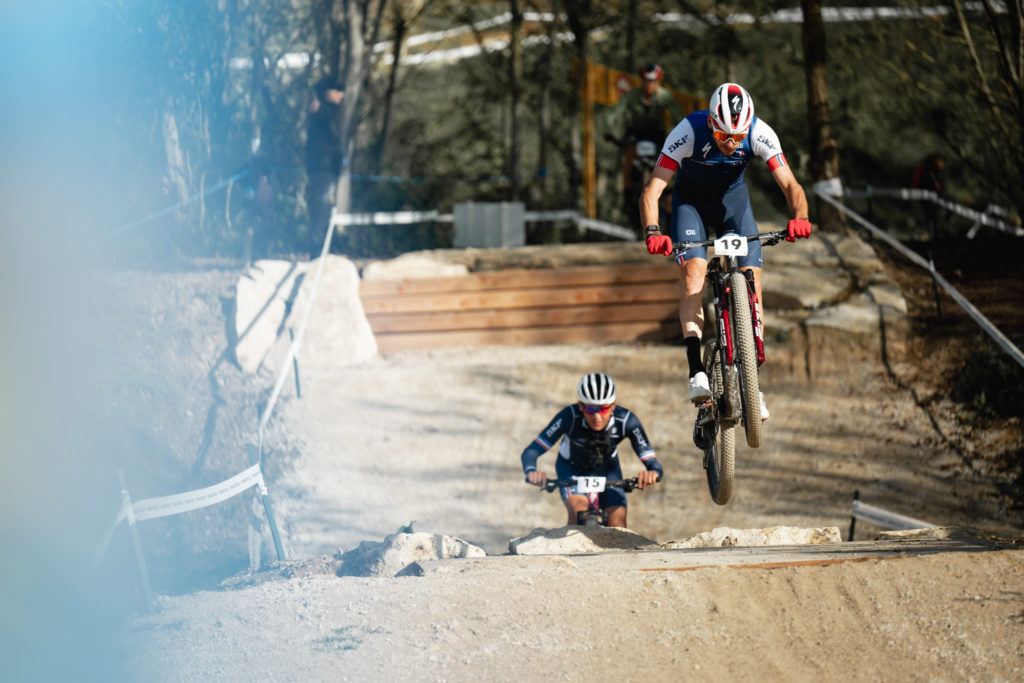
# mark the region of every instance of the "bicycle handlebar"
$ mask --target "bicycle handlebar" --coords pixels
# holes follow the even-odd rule
[[[788,236],[788,230],[780,230],[753,235],[743,236],[748,242],[753,241],[759,241],[766,246],[772,246]],[[677,252],[696,247],[710,247],[714,245],[715,239],[709,239],[701,241],[672,243]]]
[[[638,481],[638,477],[634,477],[624,480],[618,480],[606,479],[605,484],[605,488],[613,487],[622,488],[625,492],[630,492],[637,487]],[[574,480],[548,479],[544,487],[547,492],[551,492],[563,486],[574,486],[578,482]],[[525,481],[529,483],[529,479],[525,477]]]

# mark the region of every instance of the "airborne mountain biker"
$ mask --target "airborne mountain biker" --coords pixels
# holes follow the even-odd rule
[[[577,387],[578,402],[562,409],[521,455],[522,467],[529,483],[541,487],[547,483],[547,474],[537,469],[537,460],[564,436],[559,448],[555,467],[558,479],[568,480],[574,476],[595,475],[619,480],[623,478],[617,448],[620,442],[628,438],[634,450],[646,469],[638,474],[637,488],[641,489],[661,479],[663,471],[638,417],[627,409],[616,404],[616,386],[611,377],[603,373],[590,373],[581,378]],[[602,508],[607,512],[609,526],[626,527],[626,494],[621,488],[610,487],[600,494]],[[568,513],[568,524],[576,524],[577,513],[588,509],[587,496],[570,494],[566,486],[560,492]]]
[[[670,255],[673,242],[707,240],[710,227],[747,236],[758,233],[743,173],[755,156],[763,159],[787,201],[792,218],[788,223],[788,242],[811,235],[807,200],[803,189],[792,173],[775,132],[767,123],[755,116],[752,99],[742,87],[733,82],[717,86],[710,99],[709,110],[694,112],[683,119],[669,135],[663,147],[656,167],[641,196],[640,208],[649,253]],[[679,312],[689,364],[689,399],[699,403],[710,397],[708,378],[702,363],[700,346],[703,323],[702,295],[708,264],[706,247],[685,250],[679,257],[681,290]],[[658,220],[658,199],[674,173],[676,178],[673,194],[670,236],[661,232]],[[762,299],[761,273],[762,255],[760,243],[752,240],[747,257],[740,257],[740,267],[752,271],[759,305]],[[769,413],[761,395],[761,419],[767,419]]]

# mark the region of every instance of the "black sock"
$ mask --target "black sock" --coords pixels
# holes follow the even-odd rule
[[[699,338],[695,337],[687,337],[683,339],[687,352],[687,358],[689,366],[689,377],[692,377],[701,372],[705,371],[700,357],[701,349],[701,342]]]

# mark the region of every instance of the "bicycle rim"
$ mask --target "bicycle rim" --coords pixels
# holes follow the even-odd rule
[[[733,488],[735,447],[734,420],[722,418],[719,408],[721,402],[727,399],[725,379],[717,342],[705,348],[705,367],[709,377],[713,400],[715,404],[715,420],[711,423],[705,453],[704,465],[711,498],[716,504],[723,505],[730,500]]]
[[[733,332],[736,360],[739,372],[741,401],[746,440],[751,449],[761,446],[760,395],[757,360],[746,278],[740,271],[729,275],[730,301],[734,325]]]

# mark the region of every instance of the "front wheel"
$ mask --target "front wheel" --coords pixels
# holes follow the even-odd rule
[[[697,420],[703,422],[704,436],[704,465],[710,494],[714,502],[719,505],[724,505],[730,500],[733,488],[735,448],[735,418],[724,416],[723,409],[730,399],[729,390],[725,381],[727,374],[723,373],[722,356],[716,342],[705,346],[704,363],[709,376],[713,405],[709,408],[702,408]]]
[[[729,275],[727,281],[730,292],[730,306],[734,324],[733,331],[734,347],[736,354],[735,362],[739,368],[740,390],[746,440],[751,449],[761,446],[761,429],[760,396],[756,347],[754,337],[747,280],[742,272],[734,272]]]

